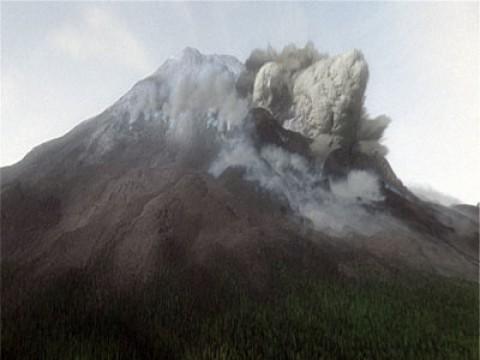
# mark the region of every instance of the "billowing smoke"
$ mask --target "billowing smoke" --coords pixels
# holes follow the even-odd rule
[[[303,48],[298,48],[294,45],[287,45],[280,53],[271,47],[264,49],[254,49],[245,63],[245,69],[240,75],[237,82],[237,89],[241,96],[247,97],[252,94],[256,77],[258,72],[266,63],[273,62],[280,64],[287,74],[291,74],[307,67],[322,58],[327,57],[315,49],[314,44],[310,42]]]
[[[288,46],[279,52],[271,48],[264,50],[254,50],[244,66],[232,57],[217,55],[203,55],[193,49],[186,49],[180,59],[169,60],[150,78],[139,84],[125,101],[131,122],[157,120],[164,124],[167,141],[191,151],[198,157],[208,158],[207,165],[210,173],[219,177],[228,167],[242,167],[245,171],[245,179],[255,183],[286,200],[293,212],[320,230],[342,235],[353,232],[369,235],[379,229],[371,224],[378,223],[364,206],[382,200],[379,180],[373,174],[363,171],[352,171],[343,179],[330,180],[322,167],[325,159],[332,151],[339,148],[347,151],[384,154],[386,150],[379,142],[389,122],[387,117],[369,118],[363,106],[364,95],[368,78],[368,68],[362,54],[358,50],[332,57],[319,53],[311,43],[303,48]],[[291,130],[304,138],[310,153],[308,157],[293,153],[273,144],[254,144],[252,133],[253,124],[249,110],[259,106],[273,115],[278,127]],[[209,146],[209,156],[204,148],[198,148],[199,143]]]
[[[374,175],[363,171],[353,171],[348,174],[347,178],[336,182],[330,182],[330,190],[323,186],[325,179],[320,169],[311,166],[303,156],[296,155],[274,146],[265,146],[258,152],[247,137],[238,138],[225,147],[209,169],[214,176],[219,176],[227,169],[231,167],[239,167],[245,170],[245,179],[255,183],[287,201],[292,210],[302,218],[310,222],[314,228],[336,236],[344,236],[354,233],[369,236],[375,234],[383,229],[378,220],[378,215],[373,215],[366,210],[365,206],[374,203],[383,199],[378,180]]]
[[[379,143],[390,120],[384,116],[371,120],[363,107],[368,76],[368,66],[361,52],[357,50],[332,57],[320,54],[310,43],[302,49],[291,45],[278,54],[272,49],[254,51],[248,61],[255,66],[246,67],[244,78],[249,78],[255,73],[252,92],[252,105],[268,109],[285,128],[298,132],[314,140],[317,145],[315,151],[320,157],[339,147],[355,148],[360,151],[368,153],[378,152],[384,155],[387,149]],[[245,80],[240,86],[245,86]]]
[[[386,155],[386,149],[380,142],[384,132],[390,121],[385,115],[370,120],[364,108],[364,99],[368,76],[368,66],[361,52],[356,50],[334,57],[329,57],[317,51],[312,44],[307,44],[303,49],[291,45],[278,52],[270,47],[265,50],[254,50],[246,62],[245,69],[238,78],[236,87],[241,96],[250,99],[252,107],[261,107],[269,111],[282,127],[301,134],[312,141],[309,149],[317,161],[313,166],[300,156],[272,146],[265,146],[258,151],[252,145],[248,137],[244,135],[226,145],[210,169],[214,175],[219,175],[229,166],[239,166],[246,169],[246,178],[279,195],[285,197],[294,211],[312,222],[315,227],[331,231],[335,234],[349,232],[369,234],[379,228],[371,225],[378,222],[365,210],[364,204],[382,200],[379,181],[375,176],[364,171],[350,172],[344,180],[330,182],[319,166],[333,150],[341,148],[363,153]],[[322,185],[329,182],[329,189]]]

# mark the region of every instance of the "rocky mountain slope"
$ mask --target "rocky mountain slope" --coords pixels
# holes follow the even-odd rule
[[[8,270],[9,279],[3,285],[4,301],[16,302],[20,294],[73,269],[95,274],[100,282],[112,288],[141,284],[166,269],[182,267],[197,270],[198,279],[191,280],[202,283],[211,276],[212,264],[219,259],[231,259],[226,263],[241,270],[254,288],[268,286],[271,257],[283,262],[357,276],[352,264],[365,263],[382,270],[411,268],[467,279],[476,279],[478,270],[478,218],[463,208],[448,208],[418,200],[399,180],[381,152],[359,151],[350,129],[370,120],[359,115],[348,127],[348,141],[339,140],[341,125],[312,139],[305,133],[285,129],[284,123],[294,124],[296,114],[289,120],[280,120],[268,106],[252,102],[253,89],[240,97],[238,81],[250,70],[234,58],[220,55],[204,55],[188,47],[179,58],[172,58],[101,114],[84,122],[62,137],[38,146],[17,164],[2,169],[2,212],[1,225],[2,267]],[[360,53],[326,63],[342,75],[333,79],[339,92],[345,78],[352,93],[358,90],[350,83],[367,72]],[[321,155],[316,145],[319,137],[335,139],[335,145]],[[339,104],[335,106],[335,123],[349,121]],[[306,128],[317,121],[310,114],[307,121],[296,129]],[[321,122],[328,118],[329,106],[321,109]],[[261,72],[262,87],[269,83],[266,70]],[[354,109],[361,109],[355,94]],[[357,69],[349,78],[349,65]],[[256,88],[255,99],[264,98]],[[325,67],[314,62],[317,72]],[[278,100],[269,93],[270,104]],[[344,101],[348,113],[351,103]],[[327,91],[323,85],[319,96]]]
[[[464,356],[478,351],[478,335],[469,333],[476,327],[467,308],[476,302],[471,281],[478,281],[478,207],[463,205],[448,207],[420,200],[404,186],[387,161],[381,137],[390,120],[385,117],[370,118],[362,106],[369,70],[360,51],[329,58],[308,45],[303,49],[288,47],[281,52],[255,50],[244,65],[230,55],[204,55],[189,47],[177,58],[172,58],[102,113],[84,122],[61,137],[36,147],[20,162],[1,170],[2,358],[123,358],[127,359],[214,358],[357,358],[360,350],[368,358],[397,358],[415,353],[418,358],[448,353]],[[460,339],[456,339],[459,322],[463,325]]]

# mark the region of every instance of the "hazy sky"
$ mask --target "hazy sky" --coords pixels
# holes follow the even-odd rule
[[[355,48],[362,50],[369,64],[370,78],[367,90],[366,106],[371,115],[387,114],[393,121],[386,133],[385,143],[391,149],[388,158],[397,174],[408,184],[427,185],[471,204],[479,201],[480,167],[479,66],[479,2],[461,3],[274,3],[163,3],[25,2],[1,2],[1,166],[19,161],[34,146],[63,134],[80,122],[99,113],[126,92],[137,81],[156,70],[169,56],[177,54],[186,46],[195,47],[205,53],[227,53],[244,60],[253,48],[271,45],[279,49],[290,42],[302,46],[309,40],[313,41],[319,50],[333,55]]]

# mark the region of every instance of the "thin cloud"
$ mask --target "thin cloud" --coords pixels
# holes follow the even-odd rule
[[[107,61],[124,67],[142,74],[146,74],[154,70],[154,66],[141,42],[114,13],[103,8],[95,7],[87,7],[81,13],[79,19],[74,23],[65,23],[53,30],[48,35],[48,40],[53,49],[58,50],[79,61]]]
[[[423,200],[432,202],[440,204],[446,206],[450,206],[462,203],[460,200],[454,197],[439,191],[426,184],[410,184],[409,189],[416,195]]]

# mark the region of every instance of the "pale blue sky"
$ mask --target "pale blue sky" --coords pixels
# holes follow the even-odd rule
[[[177,54],[186,46],[195,47],[205,53],[226,53],[234,55],[243,61],[253,48],[271,45],[278,48],[292,42],[302,46],[309,40],[313,41],[319,50],[333,55],[354,48],[362,50],[369,64],[370,76],[366,101],[367,108],[372,115],[387,114],[393,121],[386,134],[385,144],[391,149],[388,157],[397,173],[406,183],[427,185],[470,203],[479,202],[479,102],[479,2],[461,3],[299,3],[177,3],[141,3],[1,2],[2,79],[1,166],[20,160],[33,146],[63,134],[81,121],[100,112],[128,90],[134,83],[155,70],[170,56]]]

